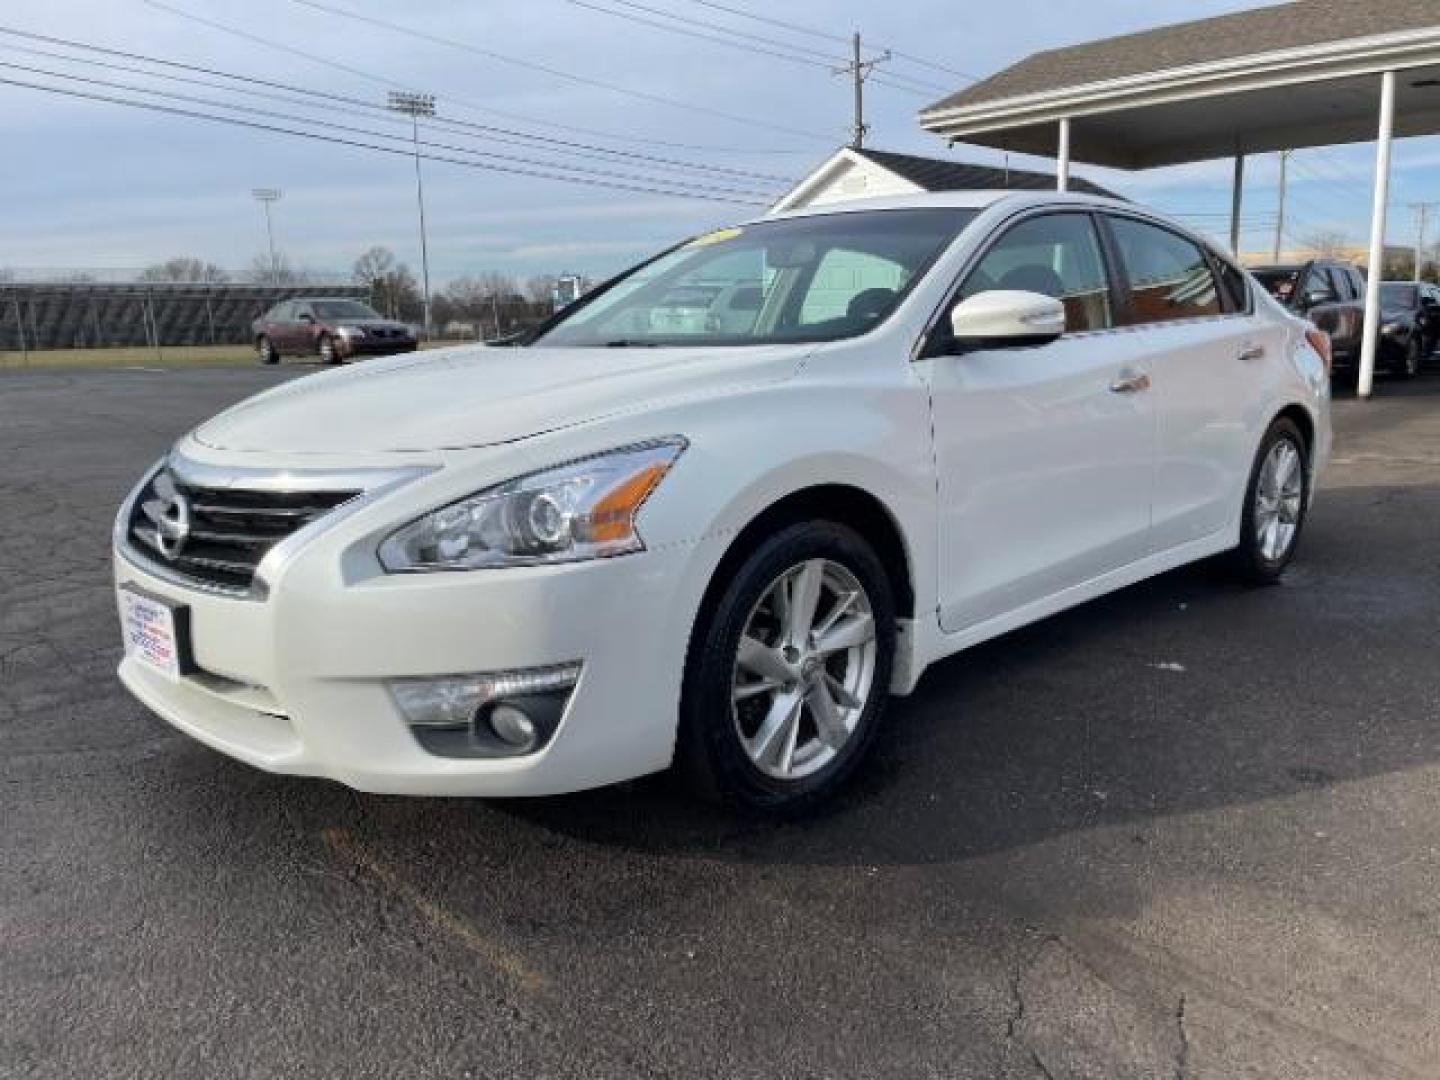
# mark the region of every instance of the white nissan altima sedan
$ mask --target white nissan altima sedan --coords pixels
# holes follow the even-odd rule
[[[1326,338],[1273,303],[1230,259],[1185,229],[1125,202],[1070,195],[976,192],[830,205],[694,237],[605,285],[512,348],[464,347],[372,363],[279,385],[198,426],[144,476],[115,523],[115,572],[126,650],[119,677],[143,703],[197,740],[266,770],[331,778],[368,792],[507,797],[567,792],[674,767],[697,791],[744,808],[793,812],[830,795],[857,769],[879,734],[888,696],[909,693],[928,664],[968,646],[1186,562],[1223,553],[1246,580],[1273,583],[1291,562],[1330,441]]]

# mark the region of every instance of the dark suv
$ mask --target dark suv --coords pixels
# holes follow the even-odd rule
[[[346,298],[315,298],[282,301],[253,323],[254,340],[260,360],[271,365],[285,355],[316,356],[325,363],[336,363],[362,355],[384,355],[413,351],[418,347],[417,336],[406,324],[384,318],[363,302]]]
[[[1357,267],[1339,260],[1320,258],[1305,263],[1251,267],[1250,272],[1283,306],[1308,319],[1330,335],[1335,370],[1355,370],[1358,366],[1361,349],[1364,308],[1365,279]]]
[[[1423,365],[1435,350],[1440,334],[1440,290],[1428,283],[1400,282],[1382,282],[1380,289],[1381,323],[1381,353],[1383,358],[1406,378],[1413,378],[1419,374]]]

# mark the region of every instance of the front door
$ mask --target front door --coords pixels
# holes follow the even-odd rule
[[[934,356],[928,363],[938,475],[941,624],[946,633],[961,632],[1045,601],[1147,555],[1156,418],[1147,359],[1133,336],[1115,329],[1117,299],[1092,215],[1082,212],[1058,212],[1029,217],[1007,228],[964,280],[956,300],[990,289],[1035,291],[1063,300],[1068,332],[1046,346],[984,349]]]

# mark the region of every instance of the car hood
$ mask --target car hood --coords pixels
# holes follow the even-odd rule
[[[795,373],[814,345],[738,348],[492,348],[473,346],[437,350],[358,365],[297,379],[244,401],[198,427],[192,436],[203,445],[230,451],[317,454],[455,449],[495,445],[590,421],[621,411],[633,412],[671,401],[710,396],[733,389],[786,379]]]

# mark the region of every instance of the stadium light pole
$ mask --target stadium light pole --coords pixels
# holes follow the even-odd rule
[[[435,99],[433,95],[390,90],[387,104],[389,109],[410,116],[412,120],[412,129],[422,265],[423,301],[423,320],[425,336],[429,338],[431,326],[431,295],[428,265],[428,253],[422,179],[418,121],[421,116],[430,117],[435,116]]]
[[[271,216],[271,204],[279,200],[282,196],[282,190],[274,188],[259,188],[251,190],[253,197],[260,202],[263,208],[266,228],[272,284],[278,284],[278,267]]]

